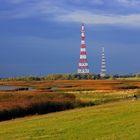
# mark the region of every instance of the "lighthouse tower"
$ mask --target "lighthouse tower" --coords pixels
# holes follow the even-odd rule
[[[105,51],[103,47],[102,50],[102,58],[101,69],[101,73],[100,74],[101,78],[104,78],[106,75],[106,64]]]
[[[78,67],[78,71],[76,71],[80,74],[88,74],[89,72],[89,68],[87,58],[86,48],[85,41],[85,32],[84,23],[82,23],[81,32],[81,40],[80,55],[80,59]]]

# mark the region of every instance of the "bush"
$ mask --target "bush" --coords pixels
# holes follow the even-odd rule
[[[22,117],[28,115],[39,114],[43,114],[51,112],[59,111],[69,109],[74,108],[76,100],[75,96],[71,94],[57,93],[40,93],[42,94],[29,95],[27,94],[25,95],[11,94],[15,96],[9,96],[9,99],[3,97],[5,96],[0,95],[2,97],[0,103],[1,106],[0,111],[0,121],[4,120],[11,119],[18,117]]]

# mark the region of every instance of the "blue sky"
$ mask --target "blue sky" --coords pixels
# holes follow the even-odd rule
[[[107,69],[108,73],[131,73],[140,72],[139,58],[140,46],[140,0],[64,0],[0,0],[0,77],[6,77],[30,75],[46,75],[50,73],[72,73],[76,72],[79,59],[80,41],[80,30],[81,22],[84,21],[86,30],[86,42],[90,71],[93,73],[100,73],[101,57],[101,47],[105,47],[105,51],[107,60]]]

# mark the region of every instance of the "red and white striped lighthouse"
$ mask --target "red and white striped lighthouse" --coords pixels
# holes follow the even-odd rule
[[[81,74],[88,74],[89,72],[89,68],[87,58],[86,48],[85,41],[85,32],[84,23],[82,23],[81,32],[81,40],[80,55],[80,61],[78,67],[78,73]]]

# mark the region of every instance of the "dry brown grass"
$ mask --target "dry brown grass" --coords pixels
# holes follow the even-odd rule
[[[50,112],[58,111],[68,109],[73,108],[76,101],[76,99],[74,95],[62,93],[57,93],[41,91],[21,91],[19,92],[0,92],[0,120],[4,120],[18,117],[22,117],[28,115],[37,114],[42,114]]]
[[[57,80],[53,81],[47,81],[37,82],[32,85],[35,87],[41,89],[49,88],[53,87],[57,87],[58,90],[71,90],[86,89],[93,90],[91,89],[102,90],[109,90],[120,89],[124,89],[139,88],[140,86],[140,82],[136,81],[131,81],[115,80]]]
[[[59,110],[63,110],[69,108],[73,108],[74,105],[76,100],[75,101],[75,96],[77,96],[74,91],[79,92],[86,93],[90,92],[90,94],[93,93],[104,94],[108,94],[108,93],[113,95],[118,94],[132,94],[134,93],[136,88],[136,90],[140,88],[140,81],[136,81],[132,80],[133,81],[119,80],[51,80],[43,80],[41,81],[0,81],[0,85],[7,85],[22,86],[33,87],[38,90],[32,91],[0,91],[0,111],[1,115],[4,111],[4,116],[6,116],[6,113],[10,114],[11,112],[15,112],[15,114],[20,116],[20,114],[20,110],[22,115],[21,116],[25,116],[27,114],[34,114],[40,112],[40,108],[46,109],[49,105],[49,109],[48,112]],[[81,95],[79,95],[80,99],[84,97],[84,99],[87,99],[87,94],[81,96],[80,98]],[[47,113],[47,109],[45,112],[44,110],[43,113]],[[92,99],[94,95],[91,95]],[[112,99],[109,96],[110,100]],[[67,94],[70,93],[72,94]],[[84,100],[83,103],[84,105]],[[50,109],[53,108],[52,110]]]

